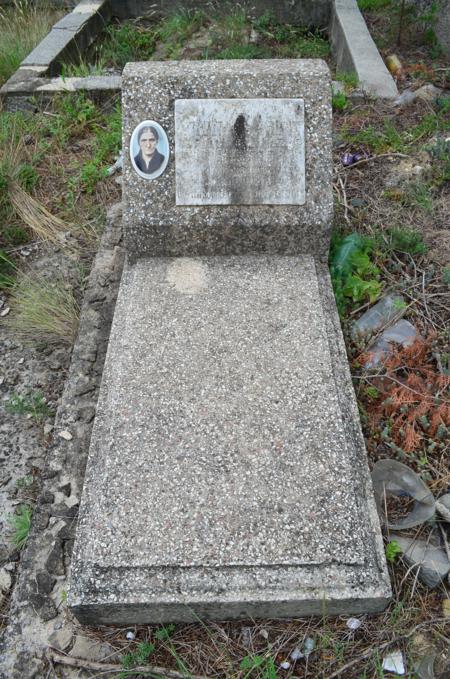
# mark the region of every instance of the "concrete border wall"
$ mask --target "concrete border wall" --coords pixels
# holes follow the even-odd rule
[[[68,91],[87,91],[91,97],[97,100],[107,100],[121,89],[121,76],[92,76],[84,78],[60,78],[62,64],[66,61],[76,61],[94,41],[103,28],[113,16],[125,17],[141,15],[150,9],[156,16],[168,13],[180,4],[182,0],[154,0],[82,0],[69,13],[56,23],[44,40],[25,58],[16,72],[0,89],[0,95],[9,110],[28,108],[36,105],[29,103],[33,97],[46,101],[56,93]],[[355,0],[278,0],[274,2],[267,0],[243,0],[256,13],[262,13],[268,9],[274,11],[279,20],[312,26],[328,26],[333,55],[339,71],[356,72],[363,94],[388,100],[398,96],[397,86],[386,68],[369,32]],[[209,0],[184,0],[183,7],[205,7],[209,5]],[[55,0],[60,6],[66,3]]]
[[[390,99],[398,96],[397,86],[384,63],[373,40],[357,4],[357,0],[334,0],[329,31],[332,50],[337,66],[337,71],[350,72],[355,72],[362,89],[366,94],[376,97]]]

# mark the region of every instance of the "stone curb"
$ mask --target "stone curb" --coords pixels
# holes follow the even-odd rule
[[[119,12],[117,3],[112,0],[82,0],[72,11],[55,24],[50,32],[38,46],[26,57],[17,71],[0,89],[0,96],[4,99],[7,110],[22,110],[30,107],[29,99],[36,96],[45,103],[55,94],[63,92],[83,91],[99,102],[121,91],[121,76],[90,76],[83,78],[68,78],[54,77],[60,72],[60,63],[63,59],[77,57],[93,42],[107,21],[114,15],[126,16],[126,8],[136,13],[137,9],[124,3]],[[329,33],[333,55],[339,71],[357,73],[363,95],[385,99],[394,99],[399,95],[395,82],[384,64],[355,0],[330,0],[331,10]],[[295,7],[291,11],[295,18]]]
[[[355,72],[361,87],[365,94],[383,99],[392,99],[398,96],[397,86],[385,65],[371,36],[364,19],[357,5],[357,0],[334,0],[329,32],[333,55],[336,61],[338,71]]]
[[[121,236],[121,204],[110,209],[106,228],[89,277],[81,312],[78,338],[73,349],[69,373],[55,420],[52,443],[49,449],[46,467],[42,474],[43,484],[33,515],[32,526],[26,549],[22,554],[19,575],[12,599],[8,625],[0,647],[0,679],[30,679],[45,676],[43,671],[44,655],[49,644],[57,646],[57,642],[50,640],[56,635],[68,637],[72,635],[72,623],[68,618],[64,604],[67,578],[90,438],[109,335],[124,259],[124,251],[120,244]],[[70,440],[63,439],[58,433],[69,432]]]

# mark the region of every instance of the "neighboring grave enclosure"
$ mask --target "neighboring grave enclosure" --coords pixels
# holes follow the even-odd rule
[[[152,62],[127,65],[123,75],[124,155],[124,221],[126,245],[131,256],[238,254],[257,252],[294,254],[302,251],[326,259],[328,251],[332,213],[331,114],[329,70],[323,62],[316,60],[271,60],[249,61],[235,60],[211,62]],[[128,151],[132,132],[142,120],[157,120],[167,132],[171,150],[171,157],[165,173],[150,182],[137,175],[132,165]],[[213,155],[214,137],[220,140],[223,155]],[[270,161],[263,144],[274,154],[268,170],[257,166]],[[246,179],[246,195],[231,194],[238,189],[237,174],[243,192]],[[233,99],[235,103],[224,104],[223,113],[219,117],[220,100]],[[209,130],[201,114],[213,113]],[[265,141],[257,142],[258,131],[252,129],[256,122]],[[268,183],[266,190],[261,186],[259,173]],[[197,167],[189,173],[189,156]],[[204,143],[205,135],[211,139],[210,145]],[[273,104],[263,103],[272,97]],[[196,142],[196,134],[204,138]]]
[[[57,92],[74,91],[83,91],[96,100],[110,101],[112,96],[121,90],[121,76],[116,72],[110,74],[101,72],[86,76],[82,67],[80,72],[68,75],[68,65],[89,58],[89,49],[113,19],[118,17],[125,19],[145,10],[153,21],[169,15],[176,7],[212,9],[207,2],[161,2],[156,3],[136,2],[115,2],[111,0],[83,0],[74,7],[73,12],[60,19],[39,45],[25,58],[17,71],[1,88],[0,93],[8,108],[29,108],[39,102],[48,102]],[[385,66],[369,33],[355,0],[287,1],[272,3],[265,0],[248,3],[253,17],[261,17],[269,8],[274,18],[282,26],[286,23],[327,32],[337,72],[346,71],[357,74],[361,89],[368,95],[392,99],[398,94],[396,86]],[[324,56],[323,51],[327,44],[316,37],[317,43],[309,52],[279,54],[283,57]],[[242,55],[251,58],[272,56],[271,50],[262,45],[250,44],[251,51]],[[226,12],[227,4],[220,6],[220,10]],[[201,55],[207,58],[216,58],[206,53]],[[139,61],[139,57],[134,56],[129,61]],[[225,58],[231,58],[236,55],[221,55]],[[163,55],[155,58],[165,58],[171,55]],[[236,9],[236,2],[229,5]]]

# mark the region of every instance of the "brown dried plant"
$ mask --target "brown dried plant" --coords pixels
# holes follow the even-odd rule
[[[385,360],[385,373],[380,379],[381,393],[369,415],[369,420],[373,429],[378,429],[383,421],[390,420],[392,441],[407,453],[417,450],[425,438],[429,439],[435,437],[440,425],[450,426],[450,402],[448,391],[450,384],[450,377],[438,368],[432,352],[432,343],[435,336],[430,334],[426,339],[418,339],[408,348],[399,347]]]

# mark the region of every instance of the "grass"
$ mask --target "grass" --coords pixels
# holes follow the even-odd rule
[[[13,311],[9,322],[17,337],[29,342],[44,342],[48,344],[65,344],[71,346],[75,338],[78,326],[79,308],[72,291],[65,281],[56,279],[49,280],[41,274],[29,274],[20,273],[10,291],[10,300]]]
[[[392,0],[358,0],[358,6],[360,10],[365,11],[376,11],[382,9],[391,5]]]
[[[17,549],[21,550],[25,547],[31,526],[32,509],[26,504],[19,506],[15,514],[9,516],[8,521],[10,526],[13,531],[10,539]]]
[[[39,392],[28,392],[24,394],[13,394],[10,399],[6,402],[5,407],[6,411],[12,414],[30,415],[34,419],[39,422],[53,414],[53,412],[49,407],[43,394]]]
[[[38,6],[29,0],[14,0],[13,5],[9,7],[0,8],[0,86],[16,71],[22,61],[45,36],[61,14],[53,9],[40,5]]]
[[[329,44],[322,33],[311,31],[304,27],[288,25],[277,22],[272,13],[267,12],[257,19],[252,19],[241,7],[230,12],[216,11],[207,14],[202,11],[178,10],[157,24],[139,25],[129,23],[112,25],[106,29],[104,41],[98,48],[94,59],[99,64],[121,69],[129,61],[147,60],[157,55],[157,59],[177,59],[181,58],[200,59],[295,58],[328,58],[330,51]]]

